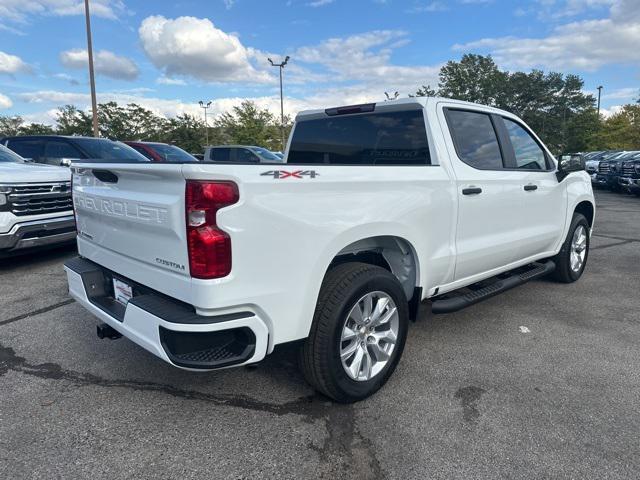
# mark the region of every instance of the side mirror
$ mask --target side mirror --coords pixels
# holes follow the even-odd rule
[[[556,173],[559,182],[565,179],[570,173],[575,172],[586,170],[584,158],[580,155],[572,155],[570,156],[564,156],[559,160],[558,165],[558,169]]]
[[[80,161],[80,159],[76,158],[62,158],[60,161],[60,166],[67,166],[67,167],[71,166],[72,162]]]

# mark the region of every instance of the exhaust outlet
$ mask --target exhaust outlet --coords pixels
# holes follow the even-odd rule
[[[113,340],[121,338],[123,336],[119,332],[107,324],[103,323],[98,325],[97,326],[97,334],[98,338],[103,339],[107,338]]]

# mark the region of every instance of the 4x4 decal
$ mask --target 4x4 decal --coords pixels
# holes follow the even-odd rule
[[[301,179],[306,176],[313,179],[320,175],[314,170],[298,170],[294,171],[276,170],[270,170],[272,171],[267,171],[260,174],[262,176],[271,176],[275,179],[279,179],[294,178]]]

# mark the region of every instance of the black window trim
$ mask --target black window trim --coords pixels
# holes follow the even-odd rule
[[[412,111],[420,111],[424,121],[425,133],[429,155],[429,163],[421,164],[408,164],[404,163],[392,164],[365,164],[361,163],[353,164],[339,164],[323,163],[319,164],[286,162],[284,163],[272,163],[275,165],[289,165],[299,167],[315,168],[322,167],[373,167],[377,168],[410,167],[418,168],[427,167],[441,167],[440,163],[434,164],[433,160],[439,158],[434,155],[433,144],[427,122],[425,108],[421,105],[415,105],[416,108],[406,108],[395,110],[381,110],[374,112],[361,112],[350,114],[341,114],[340,117],[349,117],[369,115],[377,113],[386,113]],[[290,134],[290,137],[284,157],[288,159],[288,150],[290,146],[290,139],[292,139],[298,124],[297,120]],[[328,115],[324,118],[335,118]],[[314,120],[322,117],[314,118],[308,120]],[[268,163],[260,163],[265,165]]]
[[[496,125],[495,113],[486,110],[460,107],[448,107],[444,106],[443,110],[450,136],[452,140],[458,159],[466,165],[476,170],[487,171],[504,171],[510,169],[506,166],[505,157],[505,151],[500,138],[499,128]],[[450,119],[449,111],[458,111],[484,115],[488,116],[494,131],[501,156],[502,168],[483,168],[472,165],[463,159],[460,153],[460,148],[456,136],[453,131]],[[502,125],[502,128],[507,128]]]

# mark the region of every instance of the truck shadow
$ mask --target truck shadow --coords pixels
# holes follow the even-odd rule
[[[32,250],[14,254],[10,256],[0,257],[0,272],[13,270],[27,268],[50,262],[53,263],[57,262],[61,264],[68,258],[77,252],[75,243],[43,250]]]

